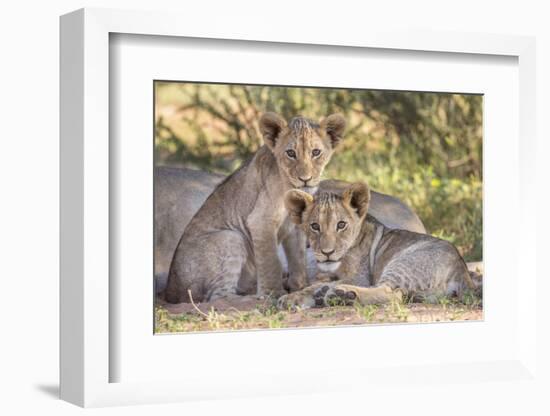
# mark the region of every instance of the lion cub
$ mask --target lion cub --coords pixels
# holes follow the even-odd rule
[[[277,255],[277,246],[282,240],[286,251],[300,250],[295,262],[302,263],[305,271],[305,243],[285,244],[290,227],[281,227],[287,216],[283,200],[286,191],[296,188],[307,194],[315,192],[320,180],[321,173],[331,157],[335,147],[342,139],[346,120],[340,115],[334,113],[319,123],[302,117],[296,117],[287,122],[275,113],[265,113],[259,122],[264,144],[249,161],[245,163],[215,189],[192,219],[184,231],[172,260],[164,299],[172,303],[189,302],[188,290],[195,301],[207,301],[222,297],[226,298],[241,294],[267,295],[277,297],[287,292],[283,289],[282,267]],[[288,284],[298,290],[307,284],[307,278],[304,274]]]
[[[464,261],[454,246],[448,242],[425,234],[387,228],[367,213],[371,193],[365,183],[355,183],[340,191],[321,190],[314,196],[298,190],[288,191],[285,196],[285,204],[292,220],[301,227],[306,234],[316,259],[318,270],[330,276],[332,281],[325,283],[321,282],[283,297],[279,300],[279,307],[298,306],[303,308],[331,305],[334,300],[348,304],[358,301],[362,305],[388,303],[394,300],[400,301],[404,295],[430,302],[442,295],[455,295],[460,298],[466,290],[476,290]]]

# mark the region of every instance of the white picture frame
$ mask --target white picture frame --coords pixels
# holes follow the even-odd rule
[[[182,26],[183,17],[176,14],[95,9],[83,9],[61,17],[61,354],[61,398],[81,406],[98,406],[254,396],[275,394],[324,393],[356,388],[361,384],[388,383],[397,378],[405,385],[447,381],[443,373],[452,371],[453,379],[474,383],[486,380],[536,381],[536,324],[535,215],[519,215],[536,211],[533,184],[529,179],[535,169],[535,43],[533,38],[504,35],[384,31],[377,29],[347,29],[328,35],[321,27],[304,32],[291,27],[282,32],[276,23],[264,22],[258,24],[242,22],[242,30],[235,32],[235,23],[222,20],[206,28],[199,20],[189,20]],[[109,249],[110,209],[110,173],[114,168],[109,156],[109,98],[110,94],[109,61],[109,36],[116,33],[187,38],[222,39],[229,41],[272,42],[291,44],[433,52],[443,54],[495,55],[518,58],[519,108],[517,116],[519,128],[518,185],[519,205],[513,208],[520,218],[517,237],[515,274],[522,269],[522,280],[517,292],[517,308],[513,314],[519,324],[514,339],[518,345],[496,360],[477,360],[459,363],[454,362],[428,363],[420,361],[413,367],[399,368],[382,367],[359,371],[351,377],[330,368],[321,382],[317,373],[290,377],[283,373],[267,373],[269,380],[239,381],[228,387],[229,376],[213,383],[206,375],[179,379],[132,382],[112,382],[111,368],[120,357],[110,348],[110,312],[117,308],[110,296],[111,261]],[[278,334],[268,336],[281,338],[290,335]],[[253,365],[244,363],[242,372]]]

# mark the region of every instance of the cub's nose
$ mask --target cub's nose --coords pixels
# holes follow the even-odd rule
[[[324,249],[321,250],[322,254],[323,254],[328,257],[336,251],[333,249],[329,251],[330,250],[322,250]]]
[[[311,180],[312,178],[312,176],[308,177],[310,178],[305,179],[301,177],[298,178],[303,182],[304,182],[304,185],[307,186],[307,182]]]

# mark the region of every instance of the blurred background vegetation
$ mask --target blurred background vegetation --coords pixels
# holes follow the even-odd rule
[[[337,111],[345,115],[348,125],[345,138],[325,170],[324,177],[351,181],[366,180],[372,189],[396,196],[411,206],[423,221],[429,233],[453,242],[468,262],[482,260],[482,95],[365,90],[329,89],[155,82],[156,165],[180,166],[227,174],[233,171],[263,144],[257,122],[264,111],[275,111],[288,120],[297,114],[317,120]]]

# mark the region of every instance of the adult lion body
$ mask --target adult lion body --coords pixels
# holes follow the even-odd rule
[[[454,246],[448,242],[429,235],[402,230],[389,229],[367,213],[370,197],[369,189],[364,183],[345,184],[334,182],[338,186],[322,189],[314,196],[295,190],[289,191],[285,197],[285,204],[293,221],[307,234],[309,243],[316,257],[318,269],[326,274],[326,282],[317,283],[305,289],[280,298],[280,306],[299,306],[305,308],[315,306],[330,305],[335,298],[348,303],[358,301],[362,304],[385,303],[400,299],[405,295],[431,303],[443,296],[453,296],[462,297],[465,291],[479,290],[481,285],[473,283],[466,264]]]
[[[186,227],[176,249],[170,268],[165,295],[167,301],[172,303],[189,302],[189,290],[196,301],[205,301],[242,294],[270,295],[276,298],[284,293],[281,266],[277,253],[278,243],[288,241],[280,231],[291,231],[289,227],[281,227],[287,215],[282,198],[287,190],[299,188],[312,193],[318,185],[323,168],[330,159],[334,148],[341,139],[346,123],[341,115],[331,115],[319,124],[301,117],[294,117],[288,124],[276,114],[268,113],[259,121],[265,143],[251,159],[219,185],[207,199]],[[307,284],[305,272],[294,276],[301,281],[288,282],[297,289]],[[294,247],[285,247],[287,254],[294,254]],[[305,253],[298,253],[297,258],[305,262]],[[297,245],[305,247],[305,243]]]

